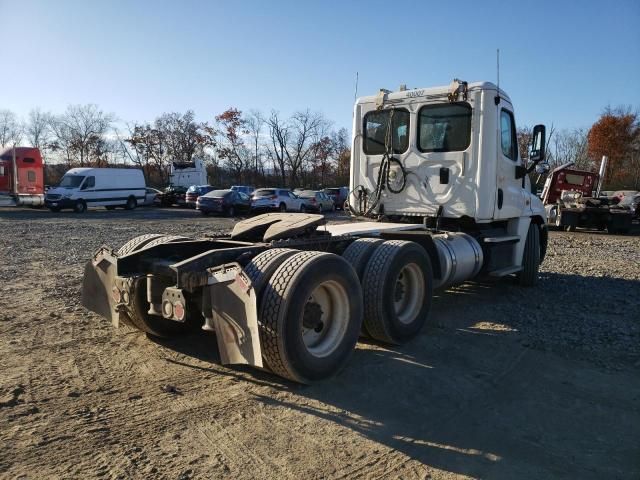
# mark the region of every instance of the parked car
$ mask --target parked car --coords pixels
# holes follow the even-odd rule
[[[177,205],[182,206],[186,205],[186,193],[187,189],[186,187],[169,185],[159,196],[158,194],[160,206],[165,207],[169,207],[173,205]]]
[[[264,188],[254,191],[251,201],[251,209],[254,211],[264,211],[273,210],[282,212],[291,211],[297,212],[305,210],[306,205],[304,200],[300,198],[289,189],[275,188]]]
[[[251,186],[241,185],[233,185],[235,186],[231,186],[231,190],[241,192],[246,194],[250,196],[255,191],[255,187]]]
[[[143,205],[146,206],[151,206],[156,204],[156,198],[163,193],[159,190],[154,188],[148,187],[146,189],[145,199]]]
[[[185,202],[188,207],[195,208],[196,206],[196,202],[198,197],[207,193],[214,190],[215,187],[208,185],[192,185],[187,189],[185,197]]]
[[[296,194],[305,201],[305,206],[306,210],[320,212],[331,211],[335,211],[335,205],[331,197],[323,191],[304,190]]]
[[[248,213],[251,209],[251,197],[244,193],[235,191],[228,189],[223,190],[214,190],[198,197],[196,204],[196,208],[204,215],[215,213],[232,217],[239,213]]]
[[[334,188],[325,188],[325,193],[329,195],[333,199],[336,209],[344,209],[344,204],[347,200],[349,193],[349,187],[336,187]]]
[[[70,208],[79,213],[85,212],[88,206],[103,206],[110,210],[120,207],[128,209],[133,209],[144,203],[146,187],[143,172],[139,169],[111,168],[74,168],[66,172],[57,186],[48,190],[45,196],[45,205],[53,211]]]

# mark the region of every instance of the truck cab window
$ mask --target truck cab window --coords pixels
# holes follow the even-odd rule
[[[366,114],[364,118],[364,153],[371,155],[380,155],[385,153],[391,145],[387,145],[388,140],[393,146],[393,152],[397,154],[403,153],[408,149],[409,141],[409,111],[402,109],[373,111]],[[391,122],[391,136],[387,134]]]
[[[420,109],[418,117],[418,149],[422,152],[439,152],[464,151],[469,147],[471,136],[471,117],[472,111],[470,105],[463,103],[458,104],[448,104],[426,105]]]
[[[512,160],[516,161],[518,157],[515,123],[511,112],[503,109],[501,112],[500,120],[501,136],[501,146],[503,155]]]
[[[84,183],[82,190],[84,190],[95,187],[95,177],[93,176],[89,176]]]
[[[5,174],[5,169],[4,165],[0,165],[0,176],[4,176]]]

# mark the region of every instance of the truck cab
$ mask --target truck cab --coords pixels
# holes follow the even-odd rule
[[[44,204],[44,187],[43,164],[40,152],[37,148],[25,147],[10,147],[0,151],[0,206],[17,206],[21,205],[40,206]]]
[[[377,95],[359,98],[355,106],[350,205],[359,213],[402,217],[468,219],[480,225],[522,217],[537,217],[541,222],[545,217],[543,204],[532,192],[528,175],[521,174],[524,166],[518,149],[514,108],[508,95],[490,82],[463,84],[457,83],[455,87],[440,87],[390,92],[383,90]],[[386,157],[389,161],[389,183],[382,186],[378,202],[374,201],[376,189],[380,188],[378,176]]]
[[[493,261],[485,264],[485,271],[499,277],[521,271],[526,238],[530,225],[536,226],[540,247],[540,259],[544,258],[547,240],[546,215],[542,201],[533,194],[528,174],[544,159],[545,130],[543,125],[535,126],[530,165],[525,165],[520,156],[516,134],[515,111],[509,96],[491,82],[468,83],[455,79],[450,86],[408,90],[403,88],[396,92],[382,90],[376,95],[360,98],[355,102],[349,204],[351,215],[401,222],[423,223],[425,227],[437,230],[465,232],[475,238]]]

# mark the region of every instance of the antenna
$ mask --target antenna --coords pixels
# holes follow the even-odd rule
[[[497,51],[497,55],[496,59],[497,63],[496,65],[497,69],[497,92],[496,96],[494,100],[497,106],[500,102],[500,51],[498,47]]]
[[[359,76],[357,70],[356,72],[355,82],[354,99],[354,104],[357,99],[358,85]]]
[[[500,79],[500,51],[498,47],[497,52],[497,83],[498,89],[499,91]]]

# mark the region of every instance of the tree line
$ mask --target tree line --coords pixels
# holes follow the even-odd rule
[[[32,110],[23,122],[10,110],[0,110],[0,146],[27,144],[39,148],[49,164],[59,164],[57,175],[65,168],[77,166],[97,166],[132,165],[143,169],[150,185],[163,186],[168,184],[170,162],[190,162],[196,157],[205,161],[211,183],[217,186],[236,184],[299,186],[314,188],[347,185],[349,180],[350,138],[346,129],[334,129],[331,121],[320,113],[305,109],[285,117],[273,109],[268,116],[254,109],[246,113],[232,107],[216,116],[209,122],[198,122],[193,111],[164,113],[151,122],[133,122],[117,129],[115,116],[100,109],[95,105],[70,105],[64,113],[57,115],[37,109]],[[547,158],[552,168],[573,161],[576,168],[597,171],[603,154],[610,158],[604,181],[607,189],[627,188],[640,190],[640,116],[629,107],[606,108],[591,128],[557,129],[552,124],[548,131]],[[521,127],[518,131],[518,141],[522,158],[527,160],[531,128]],[[58,178],[49,178],[47,182],[54,183]]]
[[[197,158],[203,160],[207,168],[210,183],[217,186],[236,184],[319,187],[348,185],[350,150],[350,139],[346,128],[334,129],[331,121],[322,114],[308,109],[299,111],[286,118],[274,110],[267,116],[256,110],[245,113],[232,107],[214,117],[211,122],[196,120],[194,111],[163,113],[151,122],[132,122],[118,128],[115,116],[100,109],[94,104],[69,106],[63,114],[57,115],[37,109],[32,110],[25,121],[20,121],[12,111],[0,110],[0,146],[27,145],[39,148],[50,168],[48,182],[53,184],[65,169],[86,166],[102,167],[128,165],[143,168],[149,185],[164,186],[168,184],[171,162],[188,163]]]

